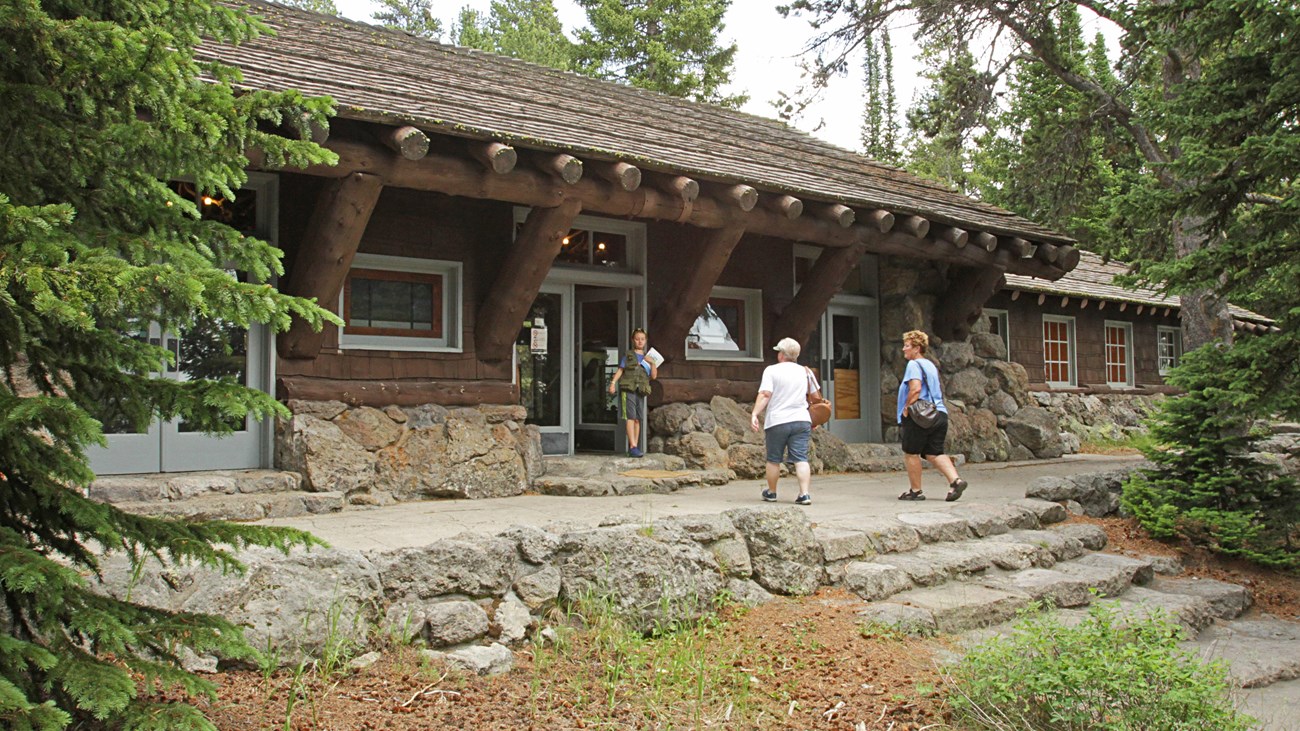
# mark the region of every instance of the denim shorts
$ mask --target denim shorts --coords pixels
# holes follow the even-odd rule
[[[807,462],[812,429],[811,423],[806,421],[798,421],[781,424],[765,429],[766,463],[780,464],[787,461],[793,463]],[[785,459],[787,448],[789,459]]]

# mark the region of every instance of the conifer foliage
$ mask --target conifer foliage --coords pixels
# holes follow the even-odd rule
[[[207,686],[178,667],[182,648],[228,656],[247,652],[237,627],[217,617],[161,611],[104,596],[89,589],[104,551],[237,571],[236,550],[250,544],[288,548],[313,542],[303,533],[228,524],[161,520],[131,515],[84,496],[92,477],[85,458],[87,446],[102,442],[101,405],[111,401],[122,419],[140,429],[153,418],[180,419],[200,430],[220,432],[249,413],[261,419],[282,409],[273,398],[221,377],[166,380],[157,375],[169,355],[139,334],[153,324],[180,332],[200,319],[242,329],[257,321],[283,329],[294,315],[319,325],[324,311],[262,285],[280,270],[278,250],[215,221],[202,220],[195,202],[168,182],[186,180],[203,193],[231,200],[245,179],[245,149],[260,149],[272,165],[330,162],[331,154],[304,140],[307,123],[324,123],[330,102],[290,93],[234,92],[235,72],[197,61],[196,44],[239,41],[265,29],[242,11],[203,0],[11,0],[0,5],[0,587],[0,728],[56,730],[67,726],[136,729],[211,729],[193,707],[149,701],[146,690],[161,683],[200,692]]]

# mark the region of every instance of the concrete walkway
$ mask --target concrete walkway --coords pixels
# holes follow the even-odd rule
[[[720,513],[733,508],[759,504],[763,480],[737,480],[726,485],[689,488],[665,494],[589,497],[531,495],[483,500],[435,500],[364,509],[351,508],[338,513],[263,520],[258,523],[306,529],[338,549],[383,550],[424,545],[463,533],[494,534],[512,525],[541,526],[558,521],[593,527],[612,517],[649,522],[671,515]],[[904,472],[814,475],[812,486],[813,505],[806,507],[810,521],[826,524],[850,524],[855,520],[954,507],[942,500],[947,491],[942,475],[927,467],[923,484],[928,501],[906,502],[895,499],[908,485]],[[1073,455],[1052,460],[964,465],[959,470],[970,485],[959,504],[1002,504],[1025,497],[1025,487],[1036,477],[1091,473],[1131,466],[1142,459],[1135,456]],[[794,477],[782,478],[778,490],[781,504],[791,504],[798,491]]]

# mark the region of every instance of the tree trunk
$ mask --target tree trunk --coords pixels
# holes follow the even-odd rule
[[[1233,342],[1233,332],[1232,319],[1227,302],[1209,289],[1181,294],[1181,319],[1183,327],[1185,349],[1190,351],[1208,343],[1220,343],[1230,347]],[[1199,217],[1187,215],[1174,220],[1172,234],[1174,247],[1178,258],[1183,259],[1211,245],[1200,232],[1204,221]]]

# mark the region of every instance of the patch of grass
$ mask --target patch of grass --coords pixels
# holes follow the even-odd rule
[[[621,727],[674,727],[685,715],[693,728],[746,718],[751,704],[751,675],[756,670],[743,668],[744,648],[725,642],[725,622],[714,612],[694,622],[678,621],[660,627],[649,636],[616,615],[613,598],[588,595],[568,608],[570,627],[560,628],[557,641],[543,643],[534,635],[533,663],[535,672],[530,682],[531,702],[541,718],[553,713],[571,714],[597,725],[611,723]],[[557,708],[557,701],[563,701],[564,709]]]
[[[959,728],[1028,731],[1136,731],[1143,728],[1170,731],[1245,731],[1253,726],[1253,720],[1235,711],[1225,668],[1220,664],[1204,664],[1177,646],[1183,635],[1181,627],[1158,614],[1148,617],[1121,616],[1113,603],[1096,603],[1078,625],[1066,626],[1054,611],[1019,620],[1011,637],[994,639],[970,652],[946,677],[948,700]]]
[[[1147,431],[1131,432],[1120,440],[1099,435],[1086,438],[1081,440],[1080,453],[1105,455],[1140,454],[1154,445],[1154,441]]]

